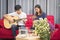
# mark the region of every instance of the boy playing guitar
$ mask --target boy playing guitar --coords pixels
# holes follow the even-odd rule
[[[24,24],[25,20],[24,19],[27,18],[26,13],[22,12],[21,7],[20,5],[17,5],[15,6],[15,12],[7,14],[4,15],[4,24],[6,29],[7,28],[8,29],[11,28],[14,37],[16,36],[16,30],[18,29],[18,26],[20,26],[20,27],[25,29],[25,26],[24,26],[25,24]],[[20,21],[16,21],[15,21],[20,19]],[[19,25],[17,26],[17,25]],[[22,20],[21,20],[22,19]],[[16,21],[16,22],[15,22]],[[16,23],[17,22],[17,23]]]

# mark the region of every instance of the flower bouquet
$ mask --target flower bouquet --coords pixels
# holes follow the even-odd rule
[[[33,23],[33,25],[35,28],[35,32],[39,37],[40,35],[40,39],[43,40],[50,40],[50,30],[49,32],[50,29],[49,24],[47,20],[47,18],[42,19],[44,18],[40,18],[39,20],[35,20]]]

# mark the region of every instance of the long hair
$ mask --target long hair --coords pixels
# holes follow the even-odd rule
[[[36,5],[35,8],[39,8],[40,9],[40,13],[42,13],[42,9],[41,9],[40,5]],[[38,16],[38,15],[37,11],[35,15]]]

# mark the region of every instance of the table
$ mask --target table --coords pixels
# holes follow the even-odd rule
[[[38,36],[30,36],[32,35],[28,36],[25,36],[25,33],[24,36],[26,37],[21,37],[21,35],[19,33],[16,37],[16,40],[40,40],[40,37]]]

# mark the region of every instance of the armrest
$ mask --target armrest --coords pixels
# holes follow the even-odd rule
[[[50,31],[53,32],[55,29],[55,25],[53,25],[49,20],[48,22],[50,27]]]
[[[3,19],[0,19],[0,28],[2,28],[4,26]]]
[[[55,24],[55,28],[60,28],[60,24]]]

